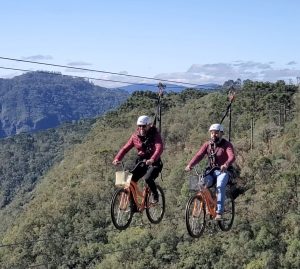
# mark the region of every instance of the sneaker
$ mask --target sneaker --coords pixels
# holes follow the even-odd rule
[[[159,194],[157,193],[155,194],[153,194],[152,201],[151,203],[153,204],[157,204],[159,201]]]
[[[223,220],[222,214],[217,213],[215,219],[216,221],[220,221]]]
[[[133,214],[134,213],[138,213],[139,211],[139,209],[138,209],[136,204],[134,203],[133,202],[132,209]]]

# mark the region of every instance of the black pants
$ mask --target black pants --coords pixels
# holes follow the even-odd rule
[[[133,173],[132,179],[134,182],[138,182],[143,176],[145,181],[146,182],[153,193],[153,194],[157,194],[157,188],[155,182],[155,180],[158,176],[162,169],[163,165],[163,164],[160,158],[152,164],[152,166],[145,165],[145,164],[138,167]],[[137,163],[145,158],[138,157],[136,160],[136,164]]]

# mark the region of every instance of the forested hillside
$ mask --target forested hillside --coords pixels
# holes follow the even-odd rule
[[[54,164],[61,161],[64,157],[64,152],[82,142],[87,133],[89,133],[95,120],[85,120],[74,123],[66,123],[58,128],[32,134],[26,133],[0,140],[0,221],[0,235],[4,232],[6,228],[10,226],[17,214],[31,198],[31,192],[42,177]]]
[[[94,85],[90,83],[85,79],[62,75],[58,73],[40,72],[31,72],[9,79],[0,79],[0,137],[4,137],[26,132],[34,132],[58,126],[62,123],[85,118],[92,118],[101,115],[107,111],[118,106],[125,101],[129,94],[126,91],[117,89],[111,90]]]
[[[111,164],[114,155],[134,129],[137,116],[141,114],[152,114],[155,110],[156,94],[148,92],[136,92],[118,109],[98,119],[94,124],[90,132],[75,146],[66,151],[63,159],[52,166],[33,190],[27,193],[27,202],[19,212],[12,211],[8,213],[16,216],[14,221],[2,236],[0,252],[1,268],[28,268],[32,266],[42,268],[218,268],[244,268],[248,269],[269,268],[300,268],[300,260],[299,168],[300,154],[300,100],[299,89],[282,81],[275,83],[268,83],[245,81],[242,88],[238,91],[232,109],[232,141],[235,146],[237,155],[237,166],[241,169],[238,183],[246,192],[236,199],[236,219],[230,232],[221,232],[213,222],[200,239],[192,239],[188,234],[185,226],[184,213],[185,205],[190,194],[188,190],[188,181],[189,173],[184,172],[184,167],[208,136],[207,128],[212,123],[221,119],[228,103],[226,91],[206,94],[192,90],[164,95],[163,103],[162,133],[166,147],[163,155],[164,167],[162,175],[163,180],[158,180],[166,195],[166,214],[161,224],[151,225],[144,215],[135,214],[133,222],[127,230],[120,232],[112,226],[110,216],[110,201],[114,188],[114,168]],[[126,164],[130,164],[134,154],[126,155]],[[225,121],[225,136],[228,135],[228,117]]]

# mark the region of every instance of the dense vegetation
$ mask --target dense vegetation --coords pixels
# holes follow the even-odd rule
[[[82,78],[75,78],[57,73],[41,72],[31,72],[9,79],[0,79],[0,137],[4,137],[26,132],[33,132],[59,126],[61,123],[69,121],[95,117],[101,115],[110,109],[114,108],[126,100],[128,93],[123,90],[116,89],[112,90],[106,89],[95,85]]]
[[[0,235],[10,225],[16,214],[28,201],[31,192],[44,174],[56,163],[60,161],[64,158],[64,153],[69,149],[82,142],[82,141],[91,128],[95,120],[86,120],[73,123],[66,123],[58,128],[31,134],[25,133],[8,138],[0,140],[0,154],[1,158],[0,165],[0,217],[1,221],[0,230]],[[10,214],[13,210],[15,214]]]
[[[210,124],[220,120],[227,105],[227,92],[204,94],[197,91],[188,90],[178,94],[166,94],[163,99],[163,127],[162,132],[165,143],[163,179],[160,183],[166,192],[167,210],[164,220],[159,225],[150,225],[145,216],[138,214],[134,215],[134,221],[126,231],[119,232],[111,224],[109,209],[109,202],[114,189],[114,169],[111,164],[114,155],[133,130],[136,117],[141,114],[150,114],[154,112],[155,94],[147,92],[137,92],[116,110],[98,119],[84,139],[66,152],[63,159],[52,166],[32,191],[28,193],[28,201],[18,213],[11,227],[3,234],[0,252],[0,260],[3,268],[25,268],[31,266],[38,266],[44,268],[231,268],[261,269],[266,268],[300,268],[300,216],[299,212],[300,142],[300,97],[298,89],[283,82],[267,83],[245,81],[237,95],[232,114],[233,124],[232,139],[238,155],[237,164],[240,169],[238,184],[247,191],[236,200],[237,213],[233,229],[226,233],[221,231],[212,223],[201,239],[195,240],[188,236],[184,220],[184,207],[189,196],[188,185],[188,174],[184,172],[184,167],[203,141],[207,138],[207,129]],[[134,154],[130,154],[126,158],[128,165]],[[225,131],[228,131],[228,117],[225,121]]]

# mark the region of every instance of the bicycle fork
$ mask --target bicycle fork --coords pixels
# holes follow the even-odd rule
[[[193,217],[198,218],[200,215],[201,214],[201,210],[203,210],[203,203],[204,205],[202,194],[200,197],[199,195],[199,200],[195,199],[194,202],[192,214]]]
[[[120,208],[122,210],[126,210],[128,206],[129,200],[130,195],[129,194],[128,192],[123,192],[121,196],[120,203],[119,209]]]

